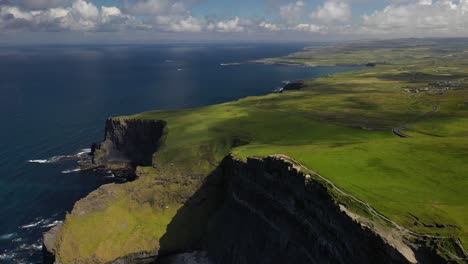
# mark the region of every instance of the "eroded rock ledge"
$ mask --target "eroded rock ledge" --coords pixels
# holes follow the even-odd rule
[[[148,166],[152,165],[152,156],[162,144],[164,137],[166,125],[166,121],[156,120],[124,119],[115,118],[110,118],[106,120],[105,131],[105,137],[103,142],[99,144],[94,144],[92,148],[93,164],[97,165],[112,166],[117,166],[126,164]]]
[[[91,148],[91,159],[81,162],[80,166],[83,171],[94,171],[95,174],[109,175],[109,171],[117,178],[117,182],[126,181],[133,181],[137,176],[135,173],[136,166],[152,166],[152,156],[161,146],[164,142],[166,134],[166,122],[159,120],[148,120],[115,118],[107,118],[105,126],[105,131],[104,140],[100,143],[94,143]]]

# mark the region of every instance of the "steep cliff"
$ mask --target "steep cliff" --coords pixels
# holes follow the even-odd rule
[[[106,120],[105,131],[105,137],[103,142],[99,144],[94,144],[92,148],[93,163],[96,165],[115,166],[126,164],[148,166],[152,165],[152,155],[161,146],[165,134],[166,122],[157,120],[124,119],[116,118],[110,118]]]
[[[157,120],[125,119],[121,118],[110,118],[106,120],[104,142],[92,145],[92,164],[86,163],[80,164],[84,170],[93,169],[96,173],[112,171],[114,175],[125,180],[134,180],[136,176],[135,170],[136,166],[152,166],[152,156],[163,143],[166,131],[166,122]],[[96,212],[104,210],[114,201],[113,197],[117,188],[114,184],[101,186],[101,187],[76,203],[71,214],[68,215],[81,217]],[[44,263],[54,263],[56,259],[57,248],[60,246],[58,241],[65,225],[59,224],[44,234],[43,239],[43,249]],[[135,254],[125,255],[120,258],[115,260],[115,263],[145,263],[154,258],[154,254],[143,252],[135,252]]]
[[[135,252],[116,259],[111,263],[149,263],[157,259],[157,263],[190,263],[182,260],[193,251],[206,252],[205,258],[200,258],[200,263],[246,264],[297,263],[406,263],[414,262],[427,263],[439,263],[443,262],[436,254],[423,248],[413,253],[414,246],[409,253],[403,251],[374,230],[360,223],[336,202],[325,185],[314,177],[304,173],[293,164],[279,157],[251,158],[245,162],[230,155],[223,160],[216,172],[209,176],[196,192],[185,203],[172,218],[164,235],[159,238],[161,246],[158,253]],[[94,208],[101,213],[112,202],[104,197],[111,197],[118,185],[105,185],[86,198],[88,206],[94,202],[94,206],[84,208],[81,201],[76,205],[71,215],[82,216],[91,214]],[[53,259],[54,249],[65,241],[54,241],[60,236],[58,227],[45,235],[45,257],[49,264]],[[213,203],[208,211],[200,203]],[[197,222],[196,227],[190,224]]]
[[[372,230],[356,222],[344,212],[321,183],[296,169],[292,164],[275,157],[269,157],[264,159],[254,158],[248,159],[246,163],[232,158],[226,160],[224,170],[229,183],[225,202],[213,222],[206,240],[206,246],[209,254],[215,263],[237,264],[260,263],[395,263],[409,263],[404,256]]]

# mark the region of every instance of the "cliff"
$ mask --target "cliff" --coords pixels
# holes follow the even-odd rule
[[[206,249],[215,263],[237,264],[260,263],[394,263],[408,263],[407,259],[384,239],[370,229],[353,220],[349,215],[342,211],[322,183],[301,172],[290,163],[275,157],[268,157],[263,159],[257,158],[248,159],[246,163],[232,158],[225,161],[225,171],[229,184],[225,202],[219,212],[206,240]]]
[[[290,162],[279,157],[251,158],[244,162],[229,154],[210,175],[205,177],[199,186],[197,175],[177,175],[168,170],[158,176],[143,177],[131,183],[105,185],[78,202],[64,224],[67,228],[58,226],[44,235],[44,259],[45,263],[62,262],[66,254],[73,254],[71,263],[93,261],[97,263],[148,263],[156,260],[171,263],[171,259],[193,258],[189,252],[201,252],[202,262],[230,264],[313,263],[383,263],[436,262],[440,260],[433,252],[417,249],[404,240],[397,241],[403,249],[375,230],[362,223],[334,199],[326,185],[313,176],[307,174]],[[97,165],[109,167],[116,164],[151,165],[153,153],[158,150],[164,140],[166,123],[162,121],[146,121],[131,119],[107,119],[104,142],[93,147],[93,162]],[[121,229],[110,230],[113,236],[102,235],[99,239],[93,234],[84,234],[87,240],[101,250],[101,254],[95,254],[87,248],[90,257],[80,259],[79,250],[82,240],[76,241],[77,226],[86,230],[93,230],[109,223],[95,221],[96,217],[108,219],[142,216],[144,211],[153,218],[137,220],[145,223],[130,225],[134,220],[125,220],[123,225],[118,221],[112,224]],[[150,239],[137,240],[146,235],[140,226],[162,226],[165,231],[161,235],[153,234]],[[111,237],[118,237],[120,231],[133,238],[130,249],[126,239],[115,245]],[[154,251],[146,251],[143,243],[152,242]],[[109,246],[116,252],[108,256],[103,248]],[[125,247],[125,254],[120,250],[119,246]],[[162,219],[168,219],[168,222],[156,222]],[[74,219],[74,225],[70,225],[70,219]],[[60,256],[56,261],[54,255]]]
[[[165,132],[166,122],[158,120],[125,119],[115,118],[110,118],[106,120],[104,141],[99,144],[94,144],[92,148],[93,163],[96,165],[115,166],[129,164],[131,165],[152,166],[152,156],[162,144]]]
[[[297,81],[295,81],[287,83],[283,88],[283,91],[298,90],[300,90],[304,88],[305,86],[305,82],[301,80]]]
[[[430,252],[418,253],[417,260],[412,252],[408,255],[401,252],[383,237],[370,228],[358,222],[335,201],[326,187],[320,181],[302,172],[291,163],[278,157],[250,158],[245,162],[237,159],[230,155],[224,159],[217,171],[206,179],[204,183],[175,215],[167,226],[167,231],[160,239],[161,247],[158,254],[141,252],[136,252],[116,259],[111,263],[147,263],[161,259],[162,263],[186,263],[181,261],[172,262],[167,260],[177,259],[193,251],[206,252],[206,257],[199,263],[247,264],[298,263],[409,263],[421,259],[424,263],[437,262],[434,254],[427,262]],[[110,202],[105,199],[103,193],[112,194],[114,185],[106,185],[85,199],[92,199],[98,211],[103,211]],[[212,206],[208,217],[204,220],[202,225],[191,226],[192,221],[200,223],[199,219],[186,219],[190,215],[196,215],[195,211],[200,209],[200,203],[215,199],[216,206]],[[45,235],[46,241],[45,256],[50,263],[59,230],[55,228]],[[74,208],[72,215],[87,215],[93,212],[94,208],[83,208],[84,203],[80,201]],[[179,240],[178,248],[172,245],[168,247],[166,241]],[[195,236],[186,235],[185,232],[195,232]],[[210,194],[208,190],[216,190],[215,194]]]
[[[92,144],[92,163],[84,163],[80,164],[84,170],[93,170],[97,173],[103,173],[108,174],[109,169],[116,176],[125,180],[135,180],[137,176],[135,170],[137,166],[151,166],[153,154],[157,151],[164,141],[166,132],[166,122],[158,120],[124,119],[119,118],[108,118],[105,124],[105,134],[103,142]],[[66,216],[76,216],[81,217],[96,212],[104,210],[112,203],[114,192],[117,188],[114,184],[101,186],[101,187],[76,203],[71,214]],[[56,259],[56,255],[61,233],[65,224],[60,224],[43,234],[43,249],[44,263],[54,263]],[[145,263],[154,259],[154,254],[141,252],[136,252],[135,254],[122,256],[122,258],[116,259],[114,263]]]

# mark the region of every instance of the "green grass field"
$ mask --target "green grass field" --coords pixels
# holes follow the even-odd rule
[[[154,111],[121,118],[162,119],[168,122],[168,135],[164,146],[154,155],[153,162],[158,168],[138,168],[142,177],[134,182],[113,186],[101,199],[109,202],[102,208],[93,208],[93,199],[89,197],[79,202],[78,208],[92,208],[82,216],[76,208],[68,217],[57,245],[58,258],[65,264],[80,259],[108,261],[128,253],[157,250],[160,246],[159,242],[172,218],[187,199],[195,193],[203,180],[230,151],[241,157],[285,154],[300,162],[358,198],[365,201],[384,215],[406,228],[420,233],[450,236],[460,240],[464,246],[468,246],[468,75],[468,55],[462,41],[414,40],[349,44],[340,46],[310,49],[283,58],[269,59],[265,63],[289,63],[309,65],[363,64],[374,62],[378,66],[307,81],[304,90],[246,98],[236,101],[202,108],[173,111]],[[179,239],[169,242],[168,248],[180,246],[190,239],[197,224],[202,225],[213,205],[207,202],[198,212],[187,213],[196,219],[190,229],[181,229]],[[433,83],[439,81],[457,82],[457,86],[441,92],[435,89]],[[405,133],[412,138],[400,138],[392,133],[392,128],[408,123]],[[431,90],[418,93],[409,93],[405,89],[421,89],[427,87]],[[435,105],[439,110],[428,115]]]

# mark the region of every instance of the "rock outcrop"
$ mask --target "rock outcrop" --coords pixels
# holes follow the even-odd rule
[[[299,90],[303,89],[305,86],[305,82],[301,80],[297,81],[290,82],[285,85],[282,90],[284,91]]]
[[[60,223],[55,226],[51,228],[48,232],[44,233],[43,238],[42,244],[43,262],[44,263],[48,264],[49,263],[54,263],[55,261],[55,249],[54,251],[56,239],[58,234],[62,228],[64,223]]]
[[[106,173],[110,169],[116,177],[126,180],[133,180],[136,178],[135,171],[135,166],[152,166],[152,156],[163,143],[166,131],[166,122],[157,120],[124,119],[118,118],[110,118],[106,120],[104,142],[92,145],[92,164],[86,163],[80,164],[84,170],[93,170],[97,173]],[[43,235],[43,253],[44,263],[55,263],[55,252],[56,240],[63,226],[62,222],[50,230]],[[90,211],[97,210],[108,205],[97,195],[101,192],[112,192],[112,185],[106,185],[91,193],[87,198],[92,201],[90,208],[80,208],[74,207],[74,213],[79,214]],[[155,258],[154,254],[148,253],[137,253],[130,256],[123,256],[122,258],[115,260],[115,263],[146,263],[151,262]]]
[[[93,164],[97,165],[101,165],[109,167],[117,167],[127,165],[135,165],[150,166],[152,163],[152,156],[162,144],[164,138],[166,125],[166,121],[154,120],[126,119],[113,118],[106,119],[105,133],[105,137],[103,142],[99,144],[94,144],[92,148]]]

